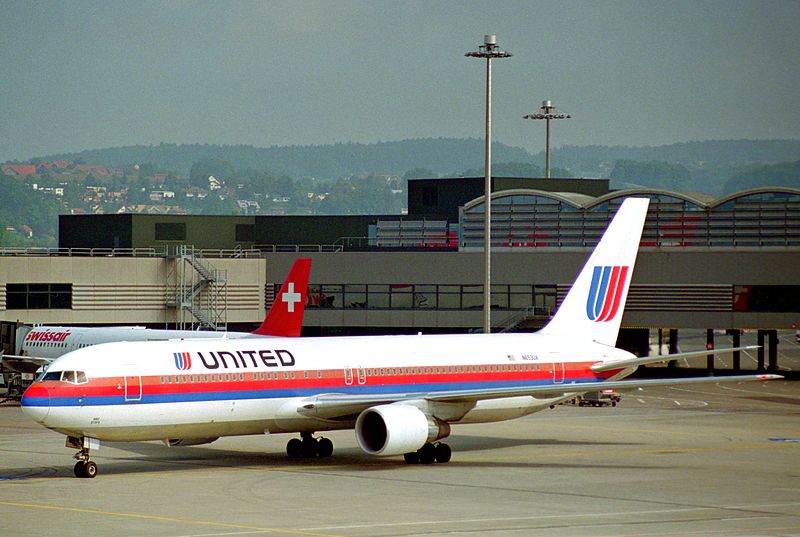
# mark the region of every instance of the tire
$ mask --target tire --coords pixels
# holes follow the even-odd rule
[[[332,455],[334,447],[332,441],[327,438],[321,438],[317,444],[317,452],[319,457],[329,457]]]
[[[418,450],[419,460],[420,464],[430,464],[434,462],[436,457],[436,449],[432,444],[428,443]]]
[[[83,478],[87,477],[85,470],[85,463],[82,461],[78,461],[74,466],[74,475],[79,478]]]
[[[318,443],[314,440],[310,440],[312,441],[301,442],[302,447],[301,448],[302,451],[301,456],[305,458],[313,458],[317,457],[318,453]]]
[[[288,457],[293,459],[296,458],[301,458],[303,455],[303,444],[301,440],[296,438],[293,438],[287,443],[286,450]]]
[[[448,463],[451,459],[452,455],[452,451],[449,445],[444,443],[439,443],[435,448],[435,459],[437,463]]]
[[[91,478],[95,478],[98,472],[98,468],[97,464],[93,461],[87,461],[84,466],[84,477]]]
[[[420,462],[419,455],[417,452],[412,452],[410,453],[405,453],[404,455],[404,459],[407,464],[417,464]]]

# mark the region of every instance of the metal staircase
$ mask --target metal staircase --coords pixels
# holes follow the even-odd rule
[[[167,276],[167,288],[174,288],[174,294],[167,302],[176,308],[176,324],[179,329],[206,330],[223,331],[227,329],[227,271],[215,268],[196,254],[194,246],[181,244],[176,251],[174,268]]]

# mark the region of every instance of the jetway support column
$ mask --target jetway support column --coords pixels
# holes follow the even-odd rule
[[[707,329],[706,338],[707,339],[706,346],[707,350],[714,350],[714,333],[713,329]],[[713,375],[714,371],[714,355],[710,353],[707,357],[707,371],[709,375]]]
[[[762,372],[765,370],[764,366],[765,356],[765,330],[758,330],[757,335],[757,344],[759,347],[757,350],[757,371]]]
[[[734,371],[739,372],[741,368],[741,351],[733,351],[733,363],[732,367]],[[730,331],[733,339],[732,344],[733,347],[739,347],[741,344],[741,329],[733,329]]]
[[[678,330],[673,328],[674,329],[669,329],[669,354],[674,354],[678,353]],[[674,367],[677,365],[675,359],[668,362],[668,367]]]
[[[773,372],[778,371],[778,366],[777,362],[778,356],[778,345],[779,341],[778,339],[777,330],[769,330],[768,333],[769,340],[768,363],[768,371]]]

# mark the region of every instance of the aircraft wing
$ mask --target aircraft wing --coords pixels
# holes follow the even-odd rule
[[[54,360],[50,358],[16,355],[7,355],[0,353],[0,361],[6,368],[19,373],[26,373],[35,374],[39,368],[49,365]]]
[[[747,375],[669,379],[654,379],[567,383],[538,386],[520,386],[499,388],[450,390],[422,393],[418,392],[386,394],[354,395],[332,393],[315,396],[307,399],[297,410],[302,414],[311,415],[325,419],[334,419],[354,416],[372,406],[414,400],[425,400],[433,402],[472,403],[483,400],[522,396],[560,397],[567,394],[591,392],[607,389],[621,390],[652,387],[728,382],[761,381],[783,379],[781,375],[767,374]]]
[[[751,345],[751,346],[697,351],[644,357],[602,362],[595,364],[590,368],[593,372],[597,373],[610,370],[625,369],[632,367],[649,364],[660,363],[679,359],[694,358],[727,353],[735,351],[752,350],[758,349],[759,345]]]

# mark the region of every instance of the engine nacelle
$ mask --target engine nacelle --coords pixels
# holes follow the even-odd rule
[[[212,437],[208,438],[199,438],[177,439],[165,439],[164,442],[167,446],[171,447],[186,446],[190,446],[206,444],[216,441],[220,437]]]
[[[427,415],[417,407],[406,404],[387,404],[369,408],[365,410],[358,416],[355,427],[356,437],[362,450],[371,455],[383,455],[388,456],[408,453],[418,450],[426,443],[448,436],[450,432],[449,425]]]

